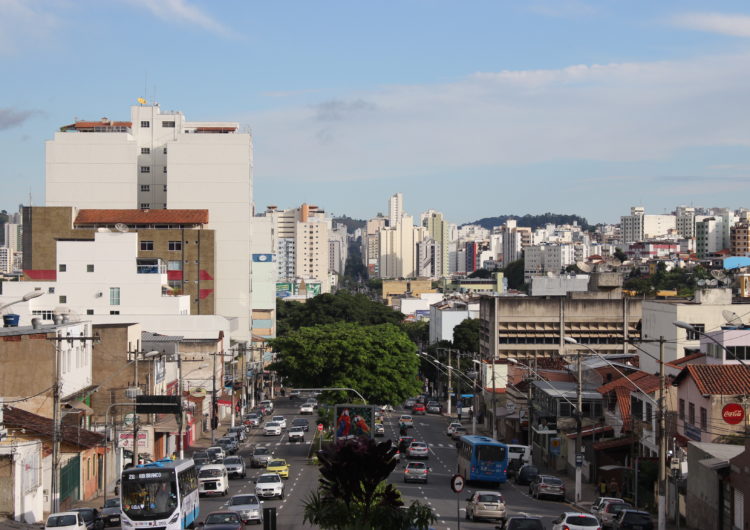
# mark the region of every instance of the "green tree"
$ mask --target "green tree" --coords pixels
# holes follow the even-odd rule
[[[481,323],[479,319],[466,319],[458,325],[454,327],[453,334],[453,347],[463,352],[478,352],[479,350],[480,329]]]
[[[492,278],[493,273],[489,270],[482,268],[480,268],[468,275],[468,278],[474,278],[487,279]]]
[[[508,264],[503,270],[505,276],[508,280],[508,286],[512,289],[524,289],[524,260],[520,259]]]
[[[342,387],[355,389],[370,403],[398,403],[420,392],[420,382],[417,377],[419,361],[414,344],[399,326],[392,324],[364,325],[348,322],[338,322],[293,330],[284,336],[271,340],[270,344],[277,353],[277,359],[269,368],[288,380],[291,387],[310,388]]]
[[[399,491],[386,480],[398,464],[394,457],[396,449],[390,442],[378,443],[366,437],[329,444],[318,453],[320,478],[318,491],[312,493],[305,502],[303,522],[318,525],[325,530],[398,530],[412,528],[426,529],[437,519],[429,506],[414,503],[406,510],[402,509],[404,504]]]
[[[429,342],[429,322],[424,320],[418,320],[420,321],[408,322],[403,322],[401,325],[402,329],[406,332],[409,337],[417,346],[421,345],[425,348]]]
[[[404,315],[380,303],[374,302],[365,295],[340,291],[334,294],[327,293],[319,295],[309,300],[304,304],[277,299],[277,335],[282,336],[292,331],[305,327],[342,322],[354,322],[366,325],[385,323],[399,324],[403,319]]]
[[[626,254],[619,247],[617,248],[616,248],[613,254],[615,258],[619,260],[620,262],[624,262],[628,259]]]

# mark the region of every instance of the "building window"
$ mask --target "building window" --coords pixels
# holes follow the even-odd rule
[[[150,173],[150,166],[141,166],[140,169],[140,173],[144,174],[149,173]]]
[[[162,121],[162,127],[167,128],[174,128],[175,126],[175,121]]]
[[[55,287],[49,287],[48,289],[48,293],[50,294],[54,294],[55,290]]]
[[[143,251],[153,251],[154,247],[153,241],[149,241],[145,240],[140,242],[140,250]]]
[[[183,270],[182,261],[180,260],[169,260],[168,263],[167,270]]]
[[[94,315],[94,310],[92,309],[87,309],[87,310],[86,314],[89,315]]]
[[[150,185],[141,185],[140,188],[141,192],[149,192],[150,190]]]
[[[118,287],[111,287],[110,290],[110,305],[120,305],[120,288]]]
[[[67,296],[63,295],[62,295],[60,296],[59,297],[59,303],[63,304],[67,303]]]
[[[166,192],[167,192],[167,185],[164,185],[163,187],[163,191]],[[165,207],[166,209],[166,204]]]
[[[707,431],[707,409],[701,406],[700,411],[700,427],[702,431]]]
[[[66,264],[59,264],[58,269],[59,272],[66,272]]]
[[[148,121],[141,121],[140,124],[141,127],[144,128],[149,128],[150,126],[150,122]]]
[[[167,154],[167,147],[164,147],[163,150],[163,154]]]
[[[53,311],[51,310],[33,310],[32,313],[33,316],[39,317],[43,320],[53,320]]]
[[[680,398],[679,403],[679,419],[684,421],[685,417],[685,400]]]
[[[111,315],[118,315],[121,313],[117,310],[112,310],[108,313]]]
[[[705,324],[690,324],[696,331],[690,330],[686,331],[687,336],[687,340],[700,340],[701,333],[705,333]]]
[[[95,268],[94,264],[88,264],[87,263],[86,268],[87,273],[93,273],[95,269]]]
[[[150,148],[146,147],[142,147],[141,150],[141,154],[147,155],[150,154]]]
[[[145,210],[150,209],[150,204],[148,203],[141,203],[140,205],[140,209],[144,209]]]
[[[646,404],[646,422],[651,423],[653,418],[653,408],[651,404]]]
[[[166,175],[167,171],[167,167],[165,165],[163,168],[163,173],[165,173]]]
[[[693,403],[689,403],[688,416],[688,423],[691,425],[695,425],[695,406]]]
[[[181,251],[182,249],[182,241],[169,241],[168,244],[168,250],[171,251]]]

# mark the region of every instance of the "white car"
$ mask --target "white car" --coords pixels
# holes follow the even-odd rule
[[[229,481],[227,469],[223,464],[210,464],[202,466],[198,474],[199,496],[210,495],[219,495],[226,496],[229,491]]]
[[[592,530],[592,528],[600,528],[600,521],[594,516],[590,514],[577,512],[565,512],[552,522],[552,530]]]
[[[46,522],[45,529],[66,530],[86,530],[87,527],[82,514],[78,512],[60,512],[56,513],[50,514]]]
[[[272,422],[279,423],[282,429],[286,429],[287,427],[287,423],[285,417],[280,415],[276,415],[278,416],[273,416],[271,420]]]
[[[282,429],[280,424],[272,421],[273,422],[266,423],[264,427],[264,433],[266,436],[281,435]]]
[[[294,426],[288,431],[288,436],[289,442],[305,442],[305,432],[302,426]]]
[[[314,407],[312,403],[305,403],[300,406],[300,408],[299,413],[303,415],[308,414],[312,415],[314,412]]]
[[[269,400],[263,400],[258,403],[258,407],[262,407],[271,412],[273,412],[274,406],[273,407],[273,402]]]
[[[255,489],[257,497],[266,498],[272,498],[277,497],[283,500],[284,496],[284,484],[281,477],[278,473],[266,473],[259,476],[255,481]]]
[[[446,435],[451,436],[453,436],[452,435],[456,428],[462,427],[462,424],[458,422],[453,422],[451,423],[450,423],[446,430]]]

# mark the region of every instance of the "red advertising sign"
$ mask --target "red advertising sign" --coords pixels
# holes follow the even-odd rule
[[[317,426],[318,431],[321,432],[322,432],[324,427],[322,423],[319,423]]]
[[[722,416],[725,422],[729,424],[734,425],[738,424],[743,421],[745,415],[743,407],[741,405],[734,403],[729,403],[723,407],[722,412]]]

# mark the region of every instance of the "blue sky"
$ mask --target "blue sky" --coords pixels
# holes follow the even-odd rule
[[[257,207],[315,204],[334,214],[366,219],[386,210],[388,196],[403,192],[406,211],[416,216],[430,207],[444,212],[450,221],[461,223],[496,215],[552,212],[581,214],[591,222],[616,222],[636,204],[656,214],[678,205],[750,207],[750,5],[739,1],[482,1],[404,0],[400,1],[110,0],[0,0],[0,65],[2,69],[0,209],[15,211],[19,203],[44,204],[44,144],[60,126],[82,119],[129,119],[129,108],[139,96],[183,112],[189,120],[234,120],[253,130],[255,157],[254,194]]]

